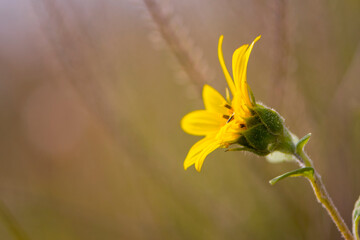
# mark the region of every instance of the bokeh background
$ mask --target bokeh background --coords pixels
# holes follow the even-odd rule
[[[261,33],[262,38],[255,46],[249,62],[248,81],[258,100],[278,110],[286,119],[287,126],[300,138],[309,132],[313,134],[307,148],[333,199],[350,227],[353,204],[360,194],[360,0],[310,0],[294,1],[278,0],[172,1],[158,0],[108,1],[86,0],[1,0],[0,5],[0,161],[0,239],[7,239],[126,239],[341,239],[340,235],[326,213],[317,202],[306,179],[288,179],[271,187],[268,182],[271,178],[298,167],[292,163],[271,164],[263,158],[248,154],[218,150],[208,157],[200,174],[191,168],[184,172],[182,164],[189,147],[200,138],[185,134],[180,128],[180,119],[188,112],[202,107],[201,90],[204,83],[210,84],[224,94],[226,85],[217,57],[217,42],[221,34],[225,35],[223,47],[225,59],[230,69],[232,52],[241,45],[250,42]]]

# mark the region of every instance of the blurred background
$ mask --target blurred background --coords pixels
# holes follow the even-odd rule
[[[360,14],[360,0],[313,0],[293,1],[279,0],[171,1],[159,0],[107,1],[85,0],[1,0],[0,5],[0,165],[0,239],[139,239],[342,239],[324,209],[317,202],[310,186],[305,179],[287,179],[272,187],[268,182],[271,178],[298,167],[293,163],[271,164],[264,158],[247,153],[216,151],[207,158],[200,174],[193,168],[183,171],[183,161],[189,149],[199,138],[185,134],[180,128],[180,119],[190,111],[202,108],[201,90],[204,83],[208,83],[224,94],[226,83],[217,58],[218,37],[224,33],[223,51],[229,70],[233,51],[242,44],[249,43],[258,35],[263,35],[253,50],[248,67],[248,81],[258,101],[275,108],[286,120],[287,125],[299,138],[310,132],[312,136],[307,148],[335,203],[350,227],[353,204],[360,194]]]

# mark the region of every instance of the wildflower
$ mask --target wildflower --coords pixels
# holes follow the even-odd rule
[[[231,101],[228,89],[226,89],[226,99],[217,91],[209,85],[205,85],[203,89],[203,98],[205,109],[193,111],[182,118],[181,125],[182,129],[189,134],[205,137],[193,145],[189,151],[184,163],[185,169],[195,164],[196,171],[200,171],[206,157],[217,148],[227,148],[235,143],[242,147],[228,150],[245,150],[250,151],[259,155],[266,155],[276,150],[284,152],[292,152],[294,147],[289,141],[290,135],[283,125],[283,119],[273,110],[256,103],[252,93],[247,83],[247,68],[249,57],[255,43],[262,37],[258,36],[250,45],[247,44],[240,47],[233,53],[232,61],[233,79],[230,75],[225,64],[222,51],[222,46],[223,36],[220,36],[218,47],[218,57],[228,85],[233,97]]]

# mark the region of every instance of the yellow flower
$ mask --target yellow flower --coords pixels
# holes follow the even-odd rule
[[[222,50],[222,46],[223,36],[220,36],[218,47],[218,55],[220,63],[233,98],[231,101],[228,90],[226,100],[222,95],[209,85],[205,85],[203,89],[203,99],[206,110],[199,110],[191,112],[182,118],[181,126],[186,133],[205,137],[193,145],[189,151],[184,163],[184,168],[186,169],[194,164],[197,171],[200,171],[206,157],[213,151],[218,148],[226,148],[233,144],[237,143],[241,136],[241,133],[247,129],[247,124],[246,120],[253,115],[251,110],[256,104],[254,100],[249,96],[249,88],[246,79],[246,74],[249,57],[255,43],[261,36],[257,37],[250,46],[247,44],[240,47],[233,53],[232,62],[233,78],[231,78],[224,61]]]

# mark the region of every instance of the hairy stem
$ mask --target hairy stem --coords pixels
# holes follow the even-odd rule
[[[344,221],[340,214],[329,195],[323,183],[319,174],[315,169],[311,160],[306,153],[302,150],[299,154],[295,154],[295,157],[299,159],[302,162],[308,167],[314,167],[314,174],[312,178],[308,178],[318,201],[324,207],[342,235],[344,239],[349,240],[355,240],[351,232]]]
[[[359,222],[360,218],[357,218],[353,225],[353,232],[355,239],[356,240],[360,240],[359,231]]]

